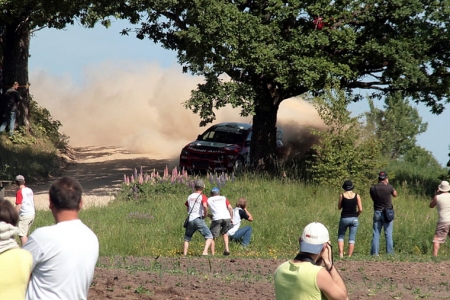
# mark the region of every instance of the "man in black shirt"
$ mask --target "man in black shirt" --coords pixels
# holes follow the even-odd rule
[[[19,103],[22,99],[22,98],[17,90],[19,86],[18,82],[14,82],[13,86],[9,89],[7,91],[5,94],[5,101],[6,99],[7,108],[6,112],[4,116],[5,120],[4,121],[0,126],[0,133],[4,131],[6,131],[5,130],[9,120],[9,125],[10,135],[11,136],[13,136],[16,118]]]
[[[388,222],[383,212],[386,208],[393,209],[392,200],[392,196],[397,198],[397,191],[389,184],[388,175],[386,172],[380,172],[378,177],[379,183],[370,188],[370,195],[374,204],[373,231],[373,236],[371,246],[371,255],[379,255],[379,241],[382,228],[384,229],[386,240],[386,254],[393,254],[393,221]]]

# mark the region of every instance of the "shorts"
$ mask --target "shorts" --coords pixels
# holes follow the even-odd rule
[[[448,236],[450,237],[449,232],[450,234],[450,223],[438,223],[436,227],[435,235],[433,241],[433,242],[444,243],[445,243],[446,239],[447,235]]]
[[[35,216],[36,215],[21,215],[19,218],[18,229],[19,227],[19,237],[27,236],[31,226],[33,223]]]
[[[223,235],[227,233],[229,229],[233,228],[232,227],[231,223],[231,219],[221,219],[219,220],[213,220],[210,226],[210,229],[212,234],[214,238],[216,238],[220,235]]]
[[[209,229],[206,224],[202,218],[198,218],[188,222],[188,225],[185,231],[184,241],[190,242],[193,235],[196,231],[198,231],[203,235],[205,239],[212,239],[213,237]]]

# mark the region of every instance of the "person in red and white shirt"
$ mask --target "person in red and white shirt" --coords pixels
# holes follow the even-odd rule
[[[223,236],[225,247],[224,255],[230,255],[229,246],[229,238],[227,234],[228,230],[232,227],[233,210],[231,205],[227,198],[219,194],[220,192],[218,188],[214,187],[211,192],[211,197],[209,197],[207,201],[209,209],[211,210],[211,214],[212,222],[210,226],[210,229],[214,239],[211,245],[211,251],[213,255],[215,252],[215,239],[219,236],[219,232]]]
[[[16,205],[16,209],[19,214],[19,221],[18,225],[19,231],[19,235],[21,242],[22,246],[26,243],[28,239],[27,235],[31,226],[34,221],[35,215],[35,207],[34,202],[33,191],[29,188],[25,186],[25,178],[21,175],[17,175],[15,179],[16,183],[19,187],[18,191],[16,193],[16,199],[15,203]]]
[[[207,196],[203,194],[203,190],[205,186],[204,182],[201,180],[196,180],[194,183],[195,192],[189,195],[188,199],[185,203],[189,217],[187,226],[185,231],[183,253],[186,256],[188,252],[189,244],[194,233],[198,231],[202,234],[205,239],[205,244],[204,249],[202,255],[208,255],[208,250],[212,244],[213,238],[210,230],[206,224],[204,220],[207,215],[208,206],[207,205]]]

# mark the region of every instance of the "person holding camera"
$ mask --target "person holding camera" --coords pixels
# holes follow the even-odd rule
[[[208,255],[208,250],[211,246],[213,240],[213,236],[210,230],[206,224],[204,220],[206,218],[208,210],[207,196],[203,194],[203,190],[205,186],[204,182],[199,179],[194,182],[194,186],[195,192],[189,195],[187,200],[185,204],[189,217],[187,226],[185,230],[183,251],[183,255],[186,256],[188,252],[189,244],[191,240],[194,233],[198,231],[202,234],[205,239],[205,244],[204,249],[202,255]]]
[[[349,229],[348,252],[348,257],[351,257],[354,251],[357,230],[359,223],[358,217],[361,213],[363,209],[360,195],[353,192],[353,183],[349,180],[344,182],[342,188],[344,189],[344,193],[340,194],[338,204],[338,209],[341,210],[341,216],[338,229],[338,240],[339,256],[343,259],[344,251],[344,241],[345,235],[347,228]]]
[[[211,251],[214,256],[215,252],[215,239],[220,235],[224,236],[223,237],[225,249],[223,255],[227,256],[230,255],[229,246],[229,238],[227,233],[229,229],[233,226],[232,222],[233,216],[233,210],[231,205],[228,199],[220,194],[220,190],[215,186],[211,191],[211,196],[207,200],[208,207],[211,211],[211,214],[209,216],[212,220],[210,227],[210,230],[213,236],[213,240],[211,244]]]
[[[379,256],[379,244],[382,227],[384,229],[386,240],[386,254],[393,254],[393,221],[389,221],[383,213],[384,209],[393,209],[392,200],[392,196],[397,198],[397,191],[389,184],[388,175],[385,171],[379,172],[378,181],[379,181],[377,185],[373,185],[370,189],[370,195],[374,205],[373,228],[373,236],[371,246],[371,255]]]
[[[251,222],[253,221],[253,217],[250,213],[247,208],[247,202],[246,198],[241,197],[236,204],[236,206],[233,211],[233,226],[227,233],[230,239],[237,242],[240,241],[243,248],[247,247],[250,243],[252,232],[253,230],[251,226],[247,226],[240,228],[243,219]]]
[[[433,208],[437,206],[438,216],[438,220],[433,241],[433,256],[438,256],[438,252],[440,247],[440,244],[445,243],[447,236],[450,236],[450,185],[448,181],[442,181],[438,188],[436,194],[430,203],[429,207]]]
[[[295,258],[280,265],[277,269],[274,276],[275,294],[277,300],[296,299],[322,299],[322,295],[331,300],[348,299],[348,294],[347,289],[343,280],[333,263],[332,252],[332,248],[329,242],[329,234],[327,229],[322,223],[314,222],[306,226],[299,241],[300,245],[300,251]]]

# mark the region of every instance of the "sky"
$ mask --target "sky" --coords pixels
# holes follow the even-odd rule
[[[176,157],[184,145],[195,139],[197,135],[206,129],[199,127],[200,118],[183,107],[182,103],[188,99],[191,92],[203,79],[182,73],[174,51],[167,50],[149,40],[139,40],[132,35],[124,36],[120,35],[121,28],[130,27],[126,21],[115,21],[108,30],[99,25],[92,29],[83,28],[79,25],[70,26],[63,30],[45,29],[35,32],[31,40],[29,66],[31,87],[30,92],[38,103],[49,110],[53,117],[63,124],[62,131],[70,137],[70,144],[75,147],[92,146],[118,146],[137,153],[150,153],[156,156],[167,156]],[[418,105],[418,111],[424,122],[428,122],[428,130],[417,138],[419,145],[432,152],[435,158],[445,167],[449,157],[450,135],[445,133],[450,126],[450,108],[440,115],[432,115],[424,105]],[[300,99],[291,99],[282,103],[277,117],[283,128],[285,137],[297,136],[304,132],[305,126],[319,127],[323,125],[313,107]],[[230,121],[250,122],[252,118],[240,116],[239,110],[228,107],[216,112],[217,122]],[[363,101],[349,106],[352,113],[356,115],[368,110],[367,102]]]

